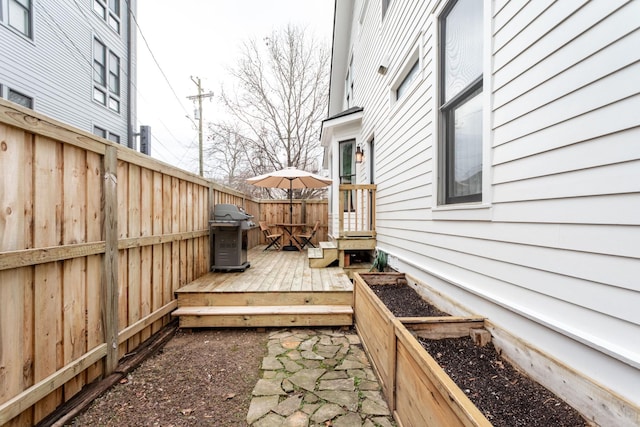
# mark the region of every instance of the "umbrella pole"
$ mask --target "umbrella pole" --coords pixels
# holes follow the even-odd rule
[[[290,223],[293,223],[292,218],[292,184],[292,180],[290,180],[290,187],[289,191],[290,205],[289,209],[290,213]]]
[[[292,209],[293,211],[292,202],[292,180],[288,180],[290,181],[289,196],[290,201],[289,212],[289,224],[293,223],[292,218]],[[296,246],[291,244],[291,240],[290,240],[288,246],[283,246],[282,250],[289,251],[297,251],[298,249]],[[291,225],[291,228],[290,239],[294,238],[293,237],[293,226]]]

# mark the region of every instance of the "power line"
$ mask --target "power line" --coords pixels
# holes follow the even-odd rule
[[[92,58],[88,57],[56,20],[41,1],[38,1],[38,6],[35,10],[44,12],[43,18],[45,23],[49,26],[65,48],[73,57],[76,62],[82,67],[86,66],[95,73],[96,71]],[[149,103],[137,86],[136,82],[130,81],[129,76],[121,61],[119,68],[122,74],[131,85],[137,95],[149,106]],[[85,20],[88,26],[93,30],[94,34],[100,33],[91,23],[90,20],[82,6],[79,5],[77,0],[73,0],[76,7]],[[158,117],[156,119],[167,132],[178,144],[182,145],[180,139],[176,137],[163,120]],[[153,139],[168,152],[172,151],[153,134]],[[178,98],[170,83],[167,82],[183,111],[188,112]],[[160,71],[166,80],[166,76],[155,59],[154,60]],[[138,116],[136,111],[135,123],[139,121]],[[184,155],[178,163],[182,164],[184,160]],[[135,16],[131,11],[131,15],[135,22]],[[152,56],[153,56],[148,44],[147,45]],[[192,143],[189,149],[193,147],[193,140]],[[136,25],[140,28],[136,20]]]
[[[175,98],[188,116],[188,112],[182,103],[176,92],[170,83],[169,80],[157,60],[139,24],[134,13],[131,10],[129,1],[125,0],[130,15],[133,19],[138,30],[152,58],[172,92]]]
[[[37,11],[41,11],[47,16],[43,16],[44,20],[60,40],[63,46],[71,53],[75,60],[81,67],[87,65],[94,72],[96,72],[92,59],[86,56],[85,54],[61,26],[42,3],[41,1],[38,1]],[[148,104],[148,102],[138,88],[135,82],[131,81],[127,72],[120,61],[119,71],[124,75],[135,91],[135,92],[144,102]],[[98,33],[97,29],[91,24],[90,20],[82,6],[79,5],[77,0],[73,0],[76,7],[94,33]],[[181,144],[181,141],[174,135],[166,124],[158,116],[157,119],[167,132],[177,143]],[[167,151],[170,152],[166,145],[164,144],[154,135],[154,139]],[[75,50],[75,52],[66,44],[64,38]],[[186,112],[186,110],[181,102],[178,102],[182,109]],[[76,54],[77,53],[86,64],[83,64]],[[139,121],[136,113],[136,122]],[[135,18],[132,12],[132,17]]]

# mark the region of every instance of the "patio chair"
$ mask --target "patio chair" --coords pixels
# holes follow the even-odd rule
[[[281,233],[275,233],[270,230],[265,221],[259,221],[259,225],[262,232],[268,244],[266,248],[264,249],[265,251],[272,247],[272,246],[277,249],[280,249],[281,245],[280,244],[280,240],[283,234]]]
[[[294,235],[300,244],[302,250],[307,244],[315,248],[315,245],[310,241],[316,234],[320,224],[318,219],[315,223],[313,228],[305,233],[299,234]]]

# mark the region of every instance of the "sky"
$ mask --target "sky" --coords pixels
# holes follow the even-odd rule
[[[334,0],[180,0],[138,0],[136,20],[139,28],[137,36],[138,63],[137,76],[137,125],[150,125],[152,135],[152,157],[194,173],[198,173],[198,132],[194,112],[197,105],[186,97],[197,94],[197,87],[191,78],[200,77],[204,93],[213,92],[214,100],[203,100],[203,121],[214,121],[221,111],[215,97],[220,94],[220,86],[231,87],[233,80],[226,71],[239,60],[239,46],[250,39],[260,40],[291,23],[306,29],[330,49],[333,21]]]

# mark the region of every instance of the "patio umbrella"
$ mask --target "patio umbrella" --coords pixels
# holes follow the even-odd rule
[[[332,180],[315,174],[292,167],[287,168],[247,179],[247,182],[257,186],[269,188],[280,188],[289,190],[290,205],[289,209],[290,215],[290,223],[292,223],[292,189],[317,188],[322,188],[330,185]]]

